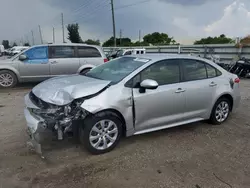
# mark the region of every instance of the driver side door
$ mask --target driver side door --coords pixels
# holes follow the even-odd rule
[[[19,57],[18,56],[16,61],[18,61],[19,67],[20,79],[21,77],[22,81],[41,81],[46,79],[50,77],[50,69],[48,57],[48,47],[46,46],[37,46],[39,47],[34,47],[22,53],[22,55],[26,55],[27,59],[22,61],[18,60]]]
[[[178,59],[173,60],[165,60],[157,62],[145,69],[141,72],[134,78],[135,88],[133,88],[133,95],[135,110],[135,129],[137,134],[150,131],[156,130],[173,126],[171,124],[180,122],[183,119],[185,106],[185,98],[183,92],[180,88],[181,73],[180,70],[180,64]],[[138,83],[146,79],[151,79],[157,81],[159,85],[157,89],[152,90],[148,89],[143,94],[138,87]]]

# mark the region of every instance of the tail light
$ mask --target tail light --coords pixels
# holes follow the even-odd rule
[[[234,83],[240,83],[240,79],[239,78],[235,78]]]
[[[104,60],[104,63],[108,62],[108,59],[106,57]]]

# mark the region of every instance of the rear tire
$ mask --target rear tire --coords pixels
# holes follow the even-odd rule
[[[6,70],[1,70],[0,73],[0,88],[12,88],[16,86],[17,82],[18,82],[17,77],[12,71]]]
[[[211,111],[210,121],[212,124],[217,125],[224,123],[228,118],[230,114],[232,106],[230,105],[232,105],[229,99],[228,99],[224,97],[219,99],[218,99],[213,108],[212,113]]]
[[[82,145],[91,153],[96,155],[106,153],[114,149],[119,142],[122,134],[122,123],[118,116],[115,113],[107,111],[105,112],[101,112],[96,114],[92,116],[87,117],[84,121],[82,126],[79,127],[79,139]]]

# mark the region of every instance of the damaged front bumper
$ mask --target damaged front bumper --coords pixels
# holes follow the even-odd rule
[[[45,140],[48,136],[46,129],[46,125],[43,119],[35,116],[26,108],[24,111],[25,118],[27,123],[27,133],[30,138],[30,139],[27,143],[28,147],[33,148],[35,151],[37,153],[41,155],[42,155],[42,149],[41,145]]]
[[[82,100],[77,100],[68,105],[59,107],[55,105],[51,107],[50,104],[43,102],[43,106],[39,101],[41,99],[35,97],[34,95],[27,94],[25,97],[25,104],[26,106],[24,110],[24,114],[27,124],[27,132],[31,140],[28,142],[28,146],[33,148],[38,154],[42,155],[42,148],[41,144],[43,144],[48,141],[52,140],[56,133],[56,135],[58,140],[63,140],[64,134],[71,132],[73,132],[73,134],[77,134],[78,127],[78,120],[82,120],[90,113],[85,110],[81,108]],[[45,108],[44,109],[44,105],[49,107]]]

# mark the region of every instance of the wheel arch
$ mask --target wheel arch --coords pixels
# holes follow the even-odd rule
[[[87,69],[91,69],[95,67],[96,66],[89,64],[85,64],[87,65],[83,65],[78,69],[77,73],[81,73],[83,70]]]
[[[107,108],[109,109],[102,110],[95,113],[96,114],[109,112],[116,116],[121,120],[122,124],[122,131],[123,137],[126,133],[126,129],[127,131],[126,126],[126,122],[124,117],[121,112],[118,111],[118,110],[111,108]]]
[[[232,95],[228,93],[223,93],[225,94],[220,95],[217,99],[214,104],[220,99],[223,98],[227,98],[230,102],[231,103],[230,106],[230,111],[232,111],[234,103],[234,101]]]
[[[18,72],[18,71],[13,68],[14,69],[10,68],[1,68],[0,66],[0,71],[9,71],[13,73],[13,75],[14,73],[16,77],[18,82],[20,82],[20,76]]]

